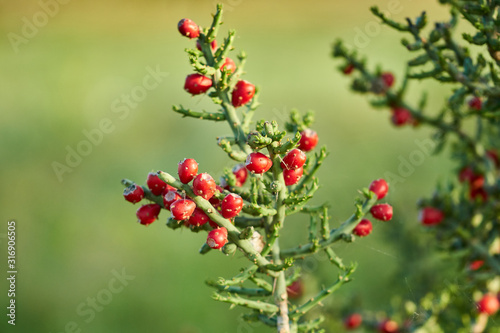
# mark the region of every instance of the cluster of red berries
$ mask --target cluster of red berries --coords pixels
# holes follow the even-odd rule
[[[460,170],[458,178],[460,182],[467,182],[469,185],[469,194],[471,199],[474,200],[478,197],[484,201],[488,200],[488,193],[484,187],[485,183],[485,178],[483,174],[474,170],[473,166],[466,166]],[[500,160],[499,156],[497,152],[493,150],[488,150],[486,153],[487,157],[492,161],[496,168],[500,168]]]
[[[239,107],[244,105],[251,101],[255,93],[255,86],[246,80],[239,80],[236,84],[231,94],[231,102],[234,107]],[[211,78],[198,73],[187,75],[185,82],[184,89],[192,95],[197,95],[205,93],[213,86],[213,82]],[[191,39],[199,37],[200,31],[198,25],[189,19],[182,19],[178,24],[178,29],[181,34]],[[224,62],[220,67],[221,71],[232,73],[236,70],[236,64],[231,58],[226,57]],[[217,43],[214,39],[210,44],[212,52],[213,54],[217,49]],[[199,39],[196,44],[197,49],[201,51],[201,47]]]
[[[217,249],[221,248],[227,241],[227,230],[219,227],[216,223],[212,221],[202,209],[197,207],[194,201],[187,197],[185,193],[169,185],[159,178],[158,174],[150,172],[148,175],[146,183],[151,193],[157,196],[161,196],[163,200],[163,207],[157,203],[143,205],[138,209],[136,213],[139,223],[144,225],[148,225],[154,222],[157,218],[162,208],[170,211],[173,219],[179,221],[184,221],[185,226],[199,227],[209,223],[210,226],[215,229],[210,232],[207,239],[207,244],[211,247]],[[198,164],[194,159],[188,158],[178,163],[178,173],[179,181],[186,185],[192,181],[192,189],[194,194],[210,201],[213,207],[226,219],[231,219],[237,216],[241,211],[243,207],[243,199],[238,195],[233,193],[229,193],[221,200],[214,196],[216,192],[223,193],[224,189],[217,185],[211,175],[207,173],[198,173]],[[123,194],[126,200],[132,203],[136,203],[140,201],[144,198],[144,189],[140,186],[134,184],[125,189]]]
[[[370,212],[375,219],[383,221],[388,221],[392,219],[393,213],[393,207],[386,203],[383,203],[372,206]],[[377,197],[377,200],[381,200],[387,195],[389,188],[387,182],[383,179],[377,179],[372,182],[369,187],[370,191],[375,193]],[[363,237],[368,235],[372,232],[373,226],[370,220],[366,219],[362,219],[353,230],[354,234],[360,237]]]
[[[399,324],[395,321],[390,319],[386,319],[377,324],[377,328],[378,332],[383,333],[396,333],[399,329]],[[348,330],[353,330],[357,328],[362,324],[363,320],[362,315],[358,313],[353,313],[344,319],[344,327]]]

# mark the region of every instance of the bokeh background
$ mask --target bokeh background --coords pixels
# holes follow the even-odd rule
[[[0,2],[0,162],[0,245],[1,276],[6,275],[6,244],[7,220],[17,221],[17,326],[8,326],[2,312],[1,332],[202,332],[268,332],[265,326],[244,324],[239,318],[241,311],[210,299],[212,290],[203,284],[207,278],[230,277],[247,264],[240,256],[224,257],[220,253],[198,254],[206,235],[165,228],[166,212],[162,212],[159,221],[146,228],[136,223],[135,207],[123,200],[120,180],[125,177],[143,183],[149,171],[161,169],[175,174],[177,162],[185,157],[197,158],[201,170],[219,176],[223,167],[230,166],[214,137],[230,133],[226,125],[184,119],[170,110],[173,103],[196,108],[214,108],[207,97],[191,97],[182,89],[185,76],[192,72],[184,50],[194,42],[180,36],[175,25],[185,16],[204,26],[209,25],[216,1],[68,1],[64,4],[48,1]],[[248,52],[246,79],[261,87],[261,106],[255,117],[283,121],[289,109],[315,110],[321,145],[327,145],[331,153],[319,175],[322,185],[315,202],[331,201],[331,224],[336,225],[351,215],[357,190],[390,172],[399,175],[402,162],[420,147],[414,141],[430,137],[429,130],[396,129],[389,124],[389,111],[372,110],[364,97],[348,92],[349,81],[335,69],[341,64],[330,56],[333,40],[341,38],[367,56],[373,68],[378,62],[401,78],[408,55],[400,43],[400,35],[378,24],[367,8],[375,4],[400,20],[427,10],[431,20],[445,20],[448,12],[433,0],[283,1],[226,0],[223,34],[230,28],[237,29],[236,49]],[[396,208],[396,218],[388,223],[376,223],[373,234],[352,244],[337,244],[334,249],[348,261],[360,262],[354,280],[324,305],[329,310],[326,331],[333,332],[347,306],[379,311],[387,308],[395,295],[415,300],[428,287],[412,274],[428,267],[445,270],[440,259],[424,249],[431,248],[433,240],[417,224],[416,200],[431,193],[437,180],[451,177],[451,165],[445,157],[428,157],[392,188],[388,199]],[[98,129],[104,118],[112,122],[112,129],[91,146],[88,153],[57,177],[53,162],[66,164],[68,149],[76,149],[86,138],[84,132]],[[165,73],[158,85],[125,114],[112,111],[133,88],[141,85],[150,68]],[[336,278],[336,270],[320,258],[310,264],[305,278],[306,296]],[[411,86],[415,100],[422,90],[430,90],[430,109],[437,111],[444,100],[442,89],[429,83]],[[308,222],[294,217],[288,224],[285,243],[299,242]],[[110,281],[124,271],[129,278],[119,292],[110,293]],[[0,303],[5,312],[8,300],[6,279],[0,279]],[[444,278],[434,270],[425,283],[442,283]],[[92,310],[92,299],[106,300]],[[44,22],[43,8],[54,14]],[[35,19],[39,26],[29,29]]]

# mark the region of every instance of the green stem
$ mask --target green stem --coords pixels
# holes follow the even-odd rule
[[[310,242],[308,244],[284,250],[281,251],[281,258],[294,257],[301,257],[307,254],[313,253],[318,250],[323,248],[327,248],[335,242],[341,239],[343,234],[351,234],[356,225],[360,222],[364,215],[368,213],[373,205],[377,202],[377,197],[371,192],[368,197],[364,202],[359,212],[354,213],[351,217],[344,222],[336,229],[331,230],[330,235],[326,240],[322,240],[317,243]]]
[[[356,267],[353,266],[343,275],[339,277],[337,281],[336,281],[331,285],[327,288],[318,293],[318,294],[292,312],[290,314],[290,318],[297,318],[303,315],[317,305],[324,299],[335,291],[339,289],[342,285],[350,281],[349,277],[354,271]]]
[[[235,305],[239,305],[245,307],[262,311],[268,313],[274,313],[278,312],[278,308],[276,305],[260,301],[254,301],[234,296],[223,296],[219,294],[215,293],[212,297],[218,301],[230,303]]]

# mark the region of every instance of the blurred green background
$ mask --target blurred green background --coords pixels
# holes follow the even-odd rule
[[[143,183],[149,171],[161,169],[175,174],[177,162],[185,157],[197,158],[201,171],[220,176],[222,168],[230,165],[214,137],[230,133],[226,125],[184,119],[170,110],[173,103],[207,110],[213,107],[206,97],[191,97],[182,90],[185,76],[192,71],[183,50],[194,42],[180,36],[175,25],[185,16],[204,26],[209,25],[216,1],[148,1],[72,1],[53,7],[54,1],[0,2],[0,110],[0,153],[1,159],[0,242],[2,275],[6,275],[6,244],[7,220],[17,221],[17,326],[8,326],[2,313],[1,332],[185,332],[268,332],[264,326],[244,324],[239,318],[241,311],[210,299],[211,290],[203,284],[207,278],[230,277],[247,264],[240,256],[226,257],[214,252],[201,257],[197,252],[206,236],[164,227],[168,213],[162,212],[159,221],[147,228],[136,224],[135,207],[123,200],[120,180],[125,177]],[[321,145],[327,145],[331,153],[319,175],[322,185],[315,200],[332,202],[331,219],[334,226],[351,215],[357,191],[388,172],[397,173],[403,159],[419,148],[414,142],[429,137],[428,130],[396,129],[389,125],[389,112],[372,110],[364,97],[348,92],[349,81],[335,69],[340,63],[330,57],[332,41],[341,38],[367,56],[371,65],[382,63],[400,78],[408,55],[399,43],[400,35],[376,23],[368,9],[372,4],[393,13],[393,18],[401,20],[427,10],[432,21],[447,18],[447,12],[434,1],[386,0],[332,1],[256,1],[226,0],[224,34],[229,27],[237,30],[236,49],[248,52],[246,79],[261,87],[261,106],[255,118],[276,119],[282,123],[289,109],[315,110]],[[402,251],[402,234],[422,233],[416,222],[415,200],[430,193],[437,179],[448,177],[450,165],[443,157],[428,157],[392,189],[388,199],[396,208],[396,219],[388,224],[376,223],[374,234],[351,245],[339,244],[334,247],[348,261],[360,262],[354,280],[332,298],[330,306],[339,308],[354,297],[362,297],[364,309],[385,309],[396,292],[407,298],[423,286],[395,272],[412,258],[412,266],[426,265],[430,259],[409,250]],[[88,148],[90,152],[58,178],[53,167],[55,161],[64,165],[69,149],[76,149],[86,138],[84,132],[99,128],[102,119],[110,119],[112,129]],[[150,68],[166,73],[157,88],[152,90],[126,114],[113,112],[113,106],[142,83]],[[336,278],[336,271],[326,263],[317,268],[313,262],[305,279],[307,296],[316,292],[316,281],[324,285]],[[286,244],[301,241],[307,222],[294,217],[288,224]],[[432,90],[431,101],[436,111],[444,99],[438,86],[414,84],[415,98],[422,89]],[[130,278],[118,292],[113,287],[114,276],[125,272]],[[0,280],[2,310],[7,306],[6,280]],[[97,296],[102,301],[93,311],[90,302]],[[333,331],[336,319],[332,318],[326,331]],[[44,8],[55,15],[43,15]],[[430,244],[433,238],[422,236]],[[35,21],[40,26],[26,26]]]

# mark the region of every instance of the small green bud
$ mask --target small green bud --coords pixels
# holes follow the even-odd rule
[[[222,252],[227,255],[233,254],[235,253],[237,249],[237,245],[233,243],[226,243],[222,248]]]
[[[256,131],[253,131],[249,133],[247,137],[247,141],[248,145],[254,149],[260,149],[265,147],[271,144],[273,140],[270,137],[264,136],[260,133]]]

